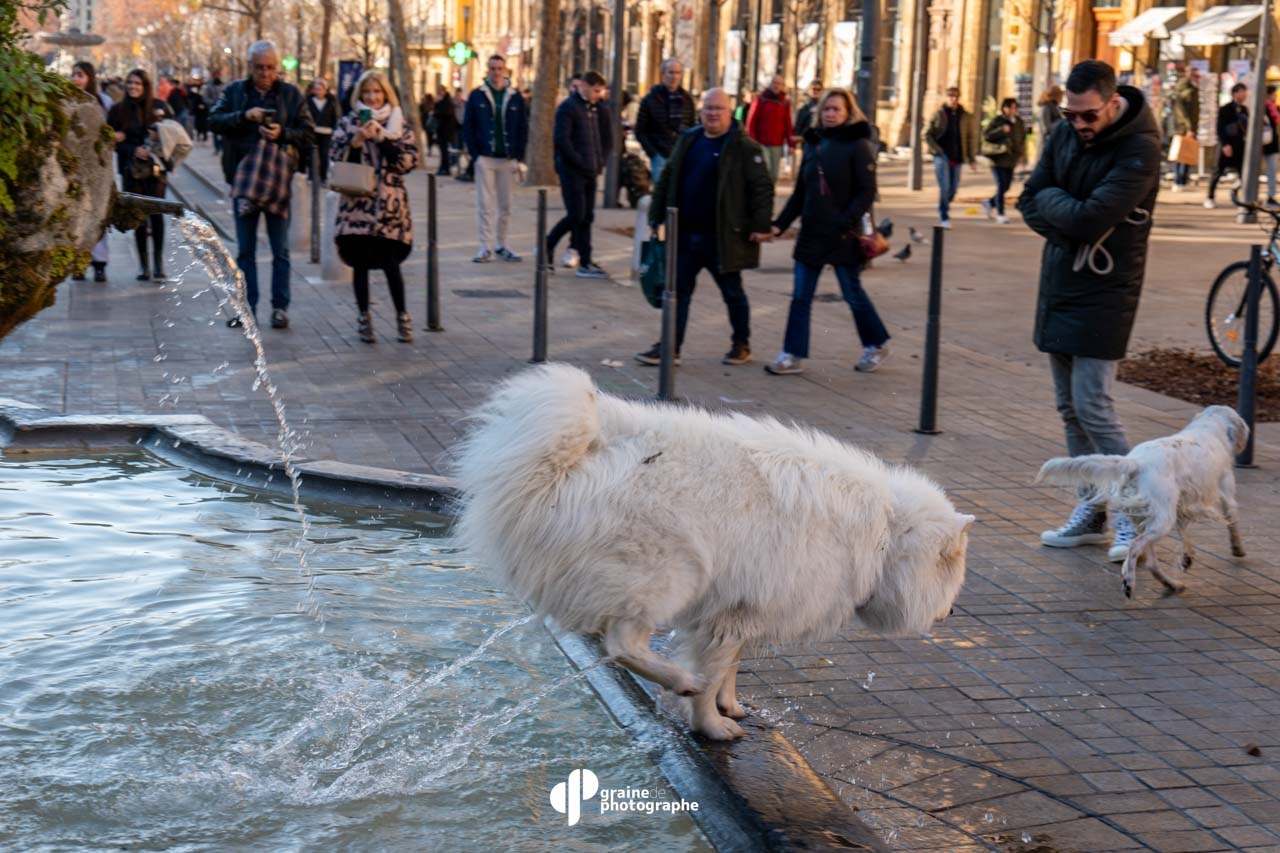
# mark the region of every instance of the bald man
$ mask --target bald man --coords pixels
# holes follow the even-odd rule
[[[705,91],[700,112],[701,124],[681,134],[654,190],[649,216],[651,228],[657,229],[665,220],[668,206],[679,209],[677,252],[677,323],[676,356],[678,362],[687,326],[688,312],[699,271],[709,270],[726,304],[732,331],[731,346],[721,363],[740,366],[751,361],[749,304],[742,283],[741,271],[759,266],[759,243],[769,239],[773,202],[773,181],[765,162],[764,150],[732,120],[730,98],[723,89],[715,88]],[[659,365],[661,348],[658,344],[634,357],[643,364]]]

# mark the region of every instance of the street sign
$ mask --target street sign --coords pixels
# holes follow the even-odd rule
[[[299,66],[299,60],[293,56],[287,56],[282,59],[281,64],[286,71],[293,72]]]
[[[474,52],[466,42],[457,41],[448,49],[447,54],[457,66],[462,66],[475,56]]]

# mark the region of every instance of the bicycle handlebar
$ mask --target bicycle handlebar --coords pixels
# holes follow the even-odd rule
[[[1246,202],[1239,199],[1239,187],[1235,187],[1230,192],[1230,197],[1232,202],[1236,207],[1256,212],[1261,212],[1266,213],[1276,220],[1277,226],[1280,226],[1280,208],[1254,202]]]

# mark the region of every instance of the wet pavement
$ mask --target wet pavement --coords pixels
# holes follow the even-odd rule
[[[947,234],[939,436],[916,435],[929,247],[915,243],[909,262],[880,261],[863,278],[893,336],[890,358],[874,375],[853,373],[859,345],[829,271],[814,309],[813,357],[801,376],[773,377],[760,370],[780,345],[791,290],[790,241],[767,246],[762,269],[745,277],[753,309],[755,363],[737,368],[718,363],[730,340],[724,309],[709,279],[700,283],[676,388],[682,398],[711,408],[770,414],[817,427],[924,470],[946,488],[960,510],[979,516],[970,540],[969,577],[953,617],[924,639],[887,639],[851,633],[832,643],[774,649],[744,662],[739,688],[755,714],[792,742],[812,767],[893,849],[919,851],[1280,851],[1280,531],[1280,429],[1262,426],[1255,469],[1238,471],[1246,558],[1231,558],[1225,529],[1197,524],[1200,557],[1183,595],[1168,597],[1146,576],[1129,602],[1101,548],[1055,551],[1039,546],[1038,532],[1061,523],[1071,504],[1065,491],[1031,484],[1041,462],[1064,451],[1046,363],[1029,342],[1040,242],[1021,225],[996,226],[977,215],[989,176],[965,172],[954,229]],[[359,342],[349,281],[327,281],[308,259],[305,235],[295,240],[291,328],[262,331],[271,370],[307,458],[433,474],[447,468],[447,449],[466,429],[463,417],[499,378],[524,367],[532,346],[533,264],[475,264],[473,188],[446,178],[439,183],[443,333],[425,332],[425,177],[410,182],[420,242],[405,270],[419,338],[410,345],[394,341],[394,314],[378,273],[372,283],[377,345]],[[251,348],[227,327],[206,277],[193,269],[172,285],[135,282],[131,236],[114,235],[108,284],[65,283],[55,305],[0,342],[0,394],[64,414],[200,414],[244,438],[274,444],[279,430],[271,404],[254,386]],[[551,281],[550,356],[586,368],[611,393],[643,397],[656,392],[657,373],[630,358],[658,338],[658,317],[627,277],[633,211],[597,214],[597,259],[618,281],[585,281],[562,269]],[[1204,211],[1197,195],[1164,194],[1157,209],[1151,263],[1133,347],[1184,346],[1207,352],[1202,305],[1216,271],[1246,254],[1259,231],[1234,224],[1228,210]],[[1132,443],[1176,431],[1197,411],[1192,405],[1121,384],[1118,405]],[[907,194],[901,164],[889,164],[878,215],[894,218],[896,251],[910,223],[929,235],[933,193]],[[203,147],[188,162],[208,179],[180,173],[176,188],[230,229],[215,157]],[[511,248],[531,256],[534,192],[519,192]],[[169,271],[188,264],[186,250],[176,251]],[[270,259],[259,249],[265,293]]]

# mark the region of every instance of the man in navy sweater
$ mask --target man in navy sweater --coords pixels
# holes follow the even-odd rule
[[[587,71],[576,84],[572,93],[556,108],[554,128],[555,167],[560,180],[566,214],[548,233],[546,239],[547,257],[554,257],[556,244],[565,234],[572,233],[572,244],[579,255],[581,263],[575,275],[582,278],[608,279],[608,274],[592,261],[591,225],[593,221],[597,180],[613,147],[613,119],[603,101],[607,90],[605,78],[596,71]]]

